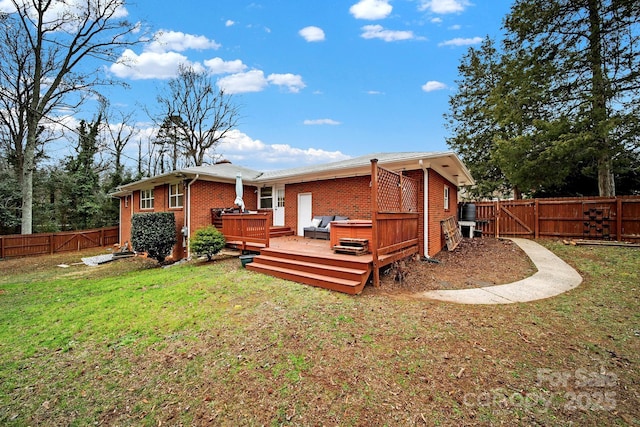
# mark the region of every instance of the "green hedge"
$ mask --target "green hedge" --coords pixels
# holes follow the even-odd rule
[[[134,250],[138,252],[146,252],[149,257],[155,259],[161,263],[171,254],[173,247],[177,243],[176,234],[176,225],[174,213],[162,212],[156,212],[154,213],[148,213],[134,214],[132,218],[131,243]]]

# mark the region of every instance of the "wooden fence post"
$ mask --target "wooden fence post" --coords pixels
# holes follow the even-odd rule
[[[621,241],[622,241],[622,232],[623,212],[623,201],[621,197],[616,197],[616,240]]]
[[[495,237],[499,239],[500,234],[499,230],[500,224],[500,220],[499,222],[500,216],[500,202],[499,200],[495,202]]]
[[[534,239],[538,239],[539,237],[539,216],[540,218],[539,211],[539,199],[535,198],[534,211]]]

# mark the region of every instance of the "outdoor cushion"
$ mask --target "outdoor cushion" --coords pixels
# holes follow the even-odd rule
[[[344,216],[335,216],[334,221],[345,221],[349,219],[348,217]]]
[[[319,227],[320,228],[326,228],[327,225],[333,220],[334,216],[332,215],[330,216],[322,216],[322,221]]]
[[[318,218],[316,217],[312,219],[311,223],[311,227],[317,227],[321,224],[322,220],[322,218]]]

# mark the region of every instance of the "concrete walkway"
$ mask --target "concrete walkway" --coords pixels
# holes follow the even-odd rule
[[[427,291],[415,295],[418,297],[446,301],[464,304],[504,304],[534,301],[555,296],[577,287],[582,281],[582,277],[570,266],[550,251],[533,241],[519,238],[512,238],[511,240],[519,246],[529,257],[535,265],[538,271],[531,276],[522,280],[508,284],[461,290],[449,290]]]

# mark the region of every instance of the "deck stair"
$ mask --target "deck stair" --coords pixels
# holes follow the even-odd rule
[[[368,240],[359,238],[349,238],[345,237],[339,239],[338,245],[333,246],[334,253],[339,253],[355,255],[363,255],[369,253],[368,244]]]
[[[289,227],[281,226],[271,226],[270,229],[270,238],[273,238],[286,236],[290,236],[294,235],[294,231]]]
[[[362,261],[361,257],[337,256],[328,257],[299,252],[269,248],[265,248],[260,251],[260,255],[255,257],[252,263],[246,265],[247,269],[280,278],[349,294],[360,294],[368,280],[372,270],[371,263]]]

